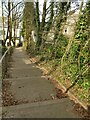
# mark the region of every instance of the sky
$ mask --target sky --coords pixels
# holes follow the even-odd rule
[[[43,8],[43,2],[44,2],[44,0],[39,0],[40,3],[40,11],[42,11]],[[1,9],[1,0],[0,0],[0,16],[2,16],[2,9]],[[48,2],[47,5],[50,5],[48,4],[50,0],[48,0]],[[84,0],[85,3],[87,0]],[[57,1],[60,1],[60,0],[57,0]],[[75,1],[75,0],[72,0],[72,1]],[[74,4],[72,5],[74,7]],[[27,0],[30,1],[30,0]],[[77,1],[80,1],[80,0]],[[17,0],[16,0],[17,1]],[[62,1],[62,0],[61,1]]]
[[[1,0],[0,3],[0,17],[2,14],[1,4]]]

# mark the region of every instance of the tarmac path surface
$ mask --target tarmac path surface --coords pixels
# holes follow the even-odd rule
[[[3,117],[6,118],[80,118],[80,117],[76,111],[74,110],[73,103],[68,97],[60,99],[54,99],[52,98],[56,98],[56,90],[54,85],[51,81],[44,77],[42,72],[35,64],[31,62],[28,56],[25,51],[21,48],[15,48],[12,56],[12,60],[10,62],[11,65],[9,69],[8,68],[9,78],[4,79],[4,81],[7,81],[11,83],[10,87],[9,88],[9,92],[11,92],[15,99],[19,101],[23,101],[16,105],[4,106],[3,109]]]

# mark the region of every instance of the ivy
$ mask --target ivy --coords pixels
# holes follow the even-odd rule
[[[89,5],[88,5],[87,4],[85,9],[81,15],[80,14],[79,20],[76,25],[76,29],[74,39],[73,37],[72,43],[68,54],[67,51],[65,55],[64,54],[62,69],[63,73],[68,81],[68,79],[69,78],[70,82],[71,80],[71,86],[68,87],[66,91],[66,92],[72,88],[72,90],[75,85],[79,86],[78,87],[78,89],[79,89],[77,94],[80,95],[77,97],[79,97],[83,100],[90,101],[90,99],[89,95],[87,91],[88,91],[90,87],[90,83],[89,78],[90,80],[90,75],[88,70],[90,69],[89,67],[90,61],[89,52],[90,54],[89,47],[90,38],[89,31],[90,33],[89,28],[90,24],[89,19],[90,7],[90,3],[89,1]],[[81,94],[79,90],[81,90],[82,90],[82,92]],[[65,45],[66,49],[68,48]],[[61,50],[63,50],[62,47]],[[87,7],[88,6],[88,9]],[[68,43],[69,45],[69,42]]]

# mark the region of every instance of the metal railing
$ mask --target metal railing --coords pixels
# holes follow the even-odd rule
[[[11,47],[9,47],[4,54],[0,60],[0,77],[2,80],[5,76],[8,66],[8,62],[10,58],[11,52]]]

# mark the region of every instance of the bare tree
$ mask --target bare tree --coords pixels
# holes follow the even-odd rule
[[[3,35],[3,39],[4,43],[3,41],[4,44],[3,44],[5,47],[5,37],[4,24],[4,6],[3,8],[4,4],[2,0],[2,23]]]
[[[19,21],[20,17],[20,13],[21,15],[20,10],[18,11],[16,11],[16,7],[18,10],[23,3],[22,2],[18,2],[14,3],[13,1],[9,0],[7,1],[9,2],[3,1],[2,4],[3,7],[2,8],[3,13],[2,11],[2,16],[7,17],[8,22],[7,25],[8,26],[7,29],[7,34],[5,39],[5,34],[3,37],[5,42],[3,43],[5,43],[8,38],[9,40],[9,45],[10,45],[12,38],[12,33],[13,23],[15,23],[14,27],[15,25],[16,27],[16,22],[14,21],[17,21],[18,18],[18,22],[17,23],[19,23],[20,19]],[[5,21],[3,19],[3,25]],[[3,27],[4,29],[4,24]]]

